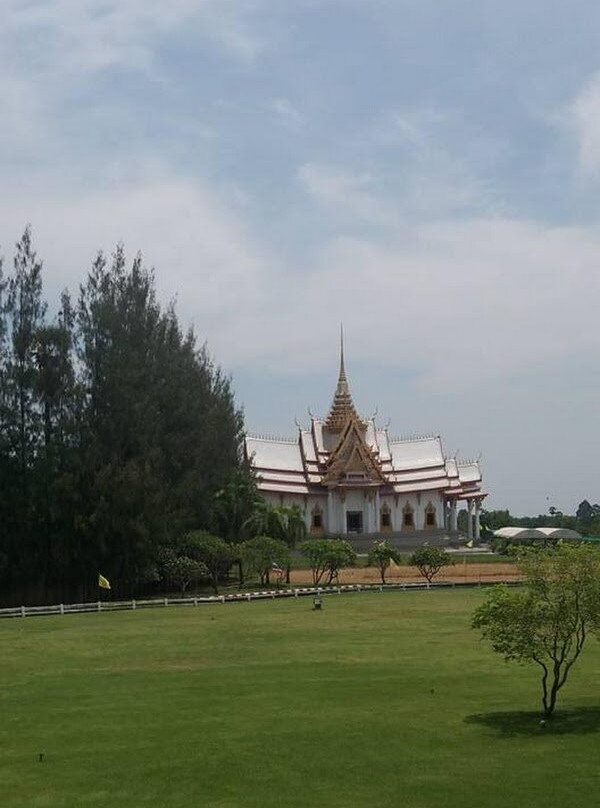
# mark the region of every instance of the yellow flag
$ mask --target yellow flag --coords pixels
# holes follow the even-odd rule
[[[466,543],[466,547],[471,548],[473,548],[474,544],[473,540],[471,540]]]
[[[102,574],[98,574],[98,586],[101,588],[110,590],[111,588],[110,582]]]

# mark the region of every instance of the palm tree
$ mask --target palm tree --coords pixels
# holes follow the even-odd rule
[[[306,527],[302,511],[298,505],[286,506],[273,506],[263,500],[258,505],[246,524],[246,529],[252,536],[265,535],[285,542],[291,550],[306,537]],[[290,583],[290,563],[288,563],[286,571],[286,583]]]
[[[225,540],[232,544],[236,544],[247,538],[247,529],[255,513],[264,503],[258,492],[255,478],[251,470],[244,468],[239,468],[229,482],[215,495],[213,503],[213,511],[216,530]]]
[[[297,504],[290,506],[280,506],[274,509],[278,514],[278,522],[280,533],[277,537],[282,539],[293,550],[306,536],[306,524],[300,508]],[[288,562],[286,573],[286,583],[290,584],[290,563]]]
[[[282,516],[282,508],[273,506],[263,499],[258,499],[252,512],[244,524],[244,530],[249,536],[254,537],[260,535],[265,535],[272,538],[283,539],[284,527]]]
[[[239,544],[251,535],[256,535],[251,528],[253,519],[264,503],[257,490],[256,480],[251,468],[242,466],[236,470],[235,474],[225,487],[216,493],[213,502],[213,516],[216,532],[231,545]],[[237,561],[239,574],[239,584],[243,586],[244,580],[241,556]]]

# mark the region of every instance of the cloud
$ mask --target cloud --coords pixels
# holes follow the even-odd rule
[[[594,75],[580,91],[559,118],[573,134],[576,143],[579,171],[586,177],[596,179],[600,173],[600,72]]]
[[[501,201],[488,175],[503,149],[497,139],[478,132],[455,112],[446,108],[418,107],[408,109],[387,109],[354,136],[356,154],[335,163],[306,162],[297,170],[297,178],[311,198],[335,220],[353,218],[357,221],[397,229],[409,223],[505,213],[506,204]]]
[[[297,108],[289,99],[283,98],[274,98],[271,102],[270,106],[276,114],[278,119],[283,125],[294,128],[303,122],[303,117]]]
[[[6,160],[8,149],[12,155],[26,146],[30,147],[37,144],[39,137],[39,130],[37,126],[42,116],[42,100],[30,92],[29,83],[22,78],[5,74],[0,77],[0,110],[2,108],[3,124],[0,128],[0,144]]]
[[[253,243],[244,226],[219,199],[214,190],[167,173],[156,171],[154,177],[121,186],[72,195],[58,194],[51,188],[38,188],[35,196],[13,190],[0,201],[0,218],[3,238],[2,251],[7,259],[12,255],[12,244],[19,236],[27,222],[32,222],[35,246],[45,265],[44,280],[47,296],[55,302],[65,285],[76,295],[98,249],[110,253],[118,241],[123,241],[130,258],[140,249],[148,265],[156,267],[157,288],[164,302],[176,297],[182,325],[195,324],[200,340],[208,339],[210,347],[222,361],[232,361],[236,346],[230,342],[231,324],[244,310],[258,312],[261,304],[260,295],[270,285],[266,276],[270,262]]]
[[[600,233],[595,227],[555,227],[505,218],[477,218],[461,221],[448,220],[417,225],[393,243],[384,244],[374,238],[346,235],[333,236],[314,249],[311,260],[299,266],[287,256],[278,256],[253,234],[238,212],[212,187],[156,167],[142,170],[125,184],[76,194],[59,193],[52,187],[39,186],[35,195],[12,187],[0,205],[5,256],[27,221],[33,223],[35,243],[44,262],[47,292],[54,300],[65,285],[75,293],[99,247],[109,252],[122,239],[130,255],[142,248],[147,263],[156,267],[158,289],[164,301],[176,296],[182,322],[192,322],[225,367],[293,376],[324,371],[331,357],[322,347],[332,343],[337,322],[344,320],[356,361],[376,359],[377,365],[411,373],[422,386],[451,391],[486,381],[496,384],[536,368],[567,365],[573,358],[594,360],[600,349],[600,334],[594,325],[600,301],[600,274],[597,270]]]
[[[25,3],[21,0],[6,0],[3,11],[3,49],[10,49],[19,54],[21,63],[40,76],[49,69],[51,73],[70,74],[75,81],[88,73],[116,66],[147,71],[154,63],[157,40],[190,25],[196,26],[198,33],[218,41],[232,54],[246,58],[254,57],[259,47],[259,42],[245,23],[242,4],[233,0],[171,0],[166,3],[159,0],[49,0],[43,3]]]
[[[330,240],[318,253],[313,265],[293,280],[278,274],[272,287],[261,290],[262,317],[247,306],[234,326],[254,338],[240,346],[239,364],[247,362],[289,374],[315,371],[329,361],[321,346],[331,343],[334,324],[343,319],[360,358],[377,358],[378,365],[413,371],[424,385],[450,390],[487,381],[498,384],[516,374],[535,373],[537,368],[568,363],[572,358],[592,360],[600,349],[600,334],[595,326],[600,297],[600,274],[597,270],[597,257],[600,251],[600,233],[593,228],[553,228],[513,219],[479,219],[433,223],[417,227],[409,242],[388,247],[367,239],[341,237]]]
[[[396,219],[395,214],[384,201],[373,189],[374,177],[368,173],[355,173],[346,168],[314,163],[306,163],[297,170],[297,178],[304,189],[318,205],[327,210],[333,217],[350,216],[363,221],[391,225]]]

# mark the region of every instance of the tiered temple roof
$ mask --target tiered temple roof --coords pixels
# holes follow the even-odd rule
[[[330,411],[325,419],[312,415],[309,429],[298,428],[297,438],[289,440],[248,435],[245,441],[245,450],[257,473],[259,490],[284,494],[326,494],[329,488],[353,488],[378,487],[383,493],[406,493],[437,490],[456,500],[481,495],[482,476],[478,461],[459,462],[456,458],[445,456],[440,435],[416,436],[403,439],[390,439],[387,428],[379,427],[374,416],[366,419],[360,418],[353,402],[345,370],[342,344],[338,380]]]

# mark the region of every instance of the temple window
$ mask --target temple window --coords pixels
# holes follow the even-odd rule
[[[384,505],[381,510],[380,519],[380,528],[382,531],[391,530],[392,526],[391,512],[389,507],[386,505]]]
[[[323,517],[321,509],[317,506],[312,510],[311,519],[311,532],[315,532],[317,533],[323,531]]]
[[[425,509],[425,527],[430,528],[437,527],[436,515],[436,511],[434,506],[430,502]]]
[[[403,511],[403,527],[406,529],[414,529],[415,525],[414,520],[414,511],[410,505],[406,505]]]

